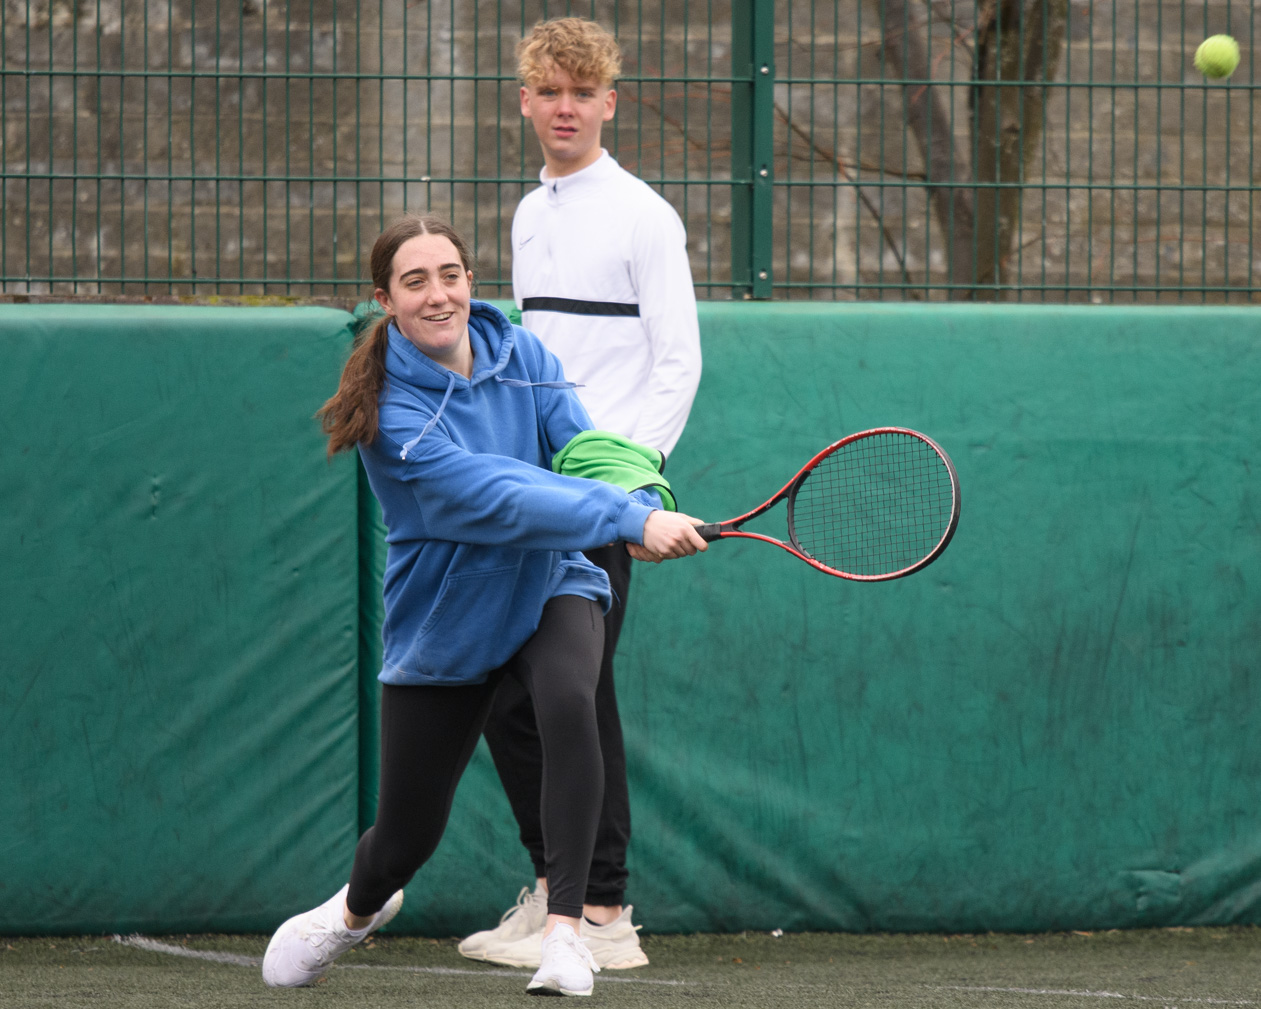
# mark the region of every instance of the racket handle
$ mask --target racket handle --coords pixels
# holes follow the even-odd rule
[[[714,541],[720,538],[722,528],[720,523],[713,523],[699,525],[695,527],[697,532],[705,541],[710,542]]]

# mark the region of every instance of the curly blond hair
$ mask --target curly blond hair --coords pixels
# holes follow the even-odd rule
[[[554,68],[562,70],[577,82],[592,82],[610,88],[621,73],[621,55],[615,38],[596,22],[576,17],[563,17],[538,22],[516,47],[519,80],[527,87],[535,87],[544,83]]]

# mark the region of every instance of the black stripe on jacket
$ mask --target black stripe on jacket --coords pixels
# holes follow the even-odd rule
[[[589,301],[551,297],[523,298],[522,311],[548,311],[568,314],[598,316],[639,317],[639,305],[633,304]]]

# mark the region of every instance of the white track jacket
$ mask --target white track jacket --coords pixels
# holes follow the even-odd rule
[[[701,376],[701,356],[696,306],[682,222],[672,207],[645,183],[624,170],[605,150],[598,161],[577,173],[554,179],[541,174],[541,187],[527,194],[518,206],[512,226],[514,296],[524,324],[562,361],[566,379],[580,384],[577,393],[596,426],[670,454],[683,431]]]

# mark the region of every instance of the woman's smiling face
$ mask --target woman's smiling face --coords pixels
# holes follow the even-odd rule
[[[443,235],[421,234],[402,243],[395,254],[388,290],[377,289],[374,296],[388,314],[393,315],[401,333],[423,353],[437,363],[467,375],[464,364],[471,364],[471,348],[467,333],[473,275],[467,268],[454,244]]]

